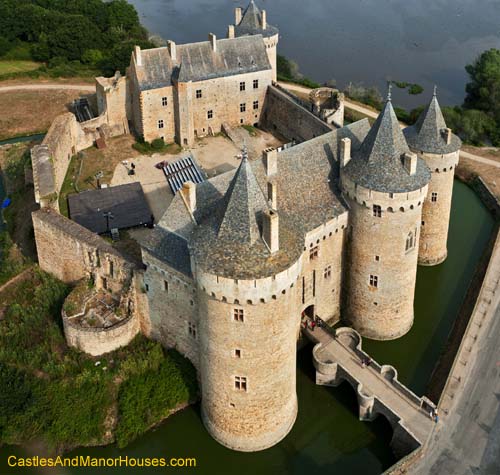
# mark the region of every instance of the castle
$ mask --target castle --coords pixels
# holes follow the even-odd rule
[[[121,344],[140,331],[187,356],[197,368],[202,392],[202,417],[208,432],[220,443],[237,451],[265,450],[286,437],[297,416],[296,373],[296,351],[302,317],[319,318],[333,325],[340,319],[370,339],[385,340],[399,338],[411,329],[417,265],[437,265],[445,259],[454,172],[462,143],[446,126],[435,94],[415,125],[401,130],[389,96],[376,122],[371,126],[366,119],[341,127],[329,124],[285,95],[275,84],[278,34],[252,0],[245,12],[236,9],[236,24],[229,27],[228,39],[218,40],[211,34],[210,42],[134,51],[128,77],[97,78],[98,107],[107,124],[123,130],[133,129],[147,140],[161,137],[189,146],[200,135],[218,132],[225,122],[232,126],[257,123],[276,129],[299,144],[283,150],[267,149],[259,159],[250,160],[245,150],[239,168],[196,185],[187,181],[152,231],[140,242],[143,266],[117,273],[118,257],[103,243],[79,242],[75,223],[63,231],[65,219],[49,209],[34,213],[35,233],[41,265],[67,281],[76,281],[91,274],[106,276],[107,282],[132,271],[132,305],[140,315],[140,323],[119,339]],[[62,258],[49,236],[53,228],[71,235]],[[72,258],[79,264],[67,267]],[[77,336],[71,343],[79,347]]]

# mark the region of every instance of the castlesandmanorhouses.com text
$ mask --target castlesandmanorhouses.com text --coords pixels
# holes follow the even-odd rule
[[[126,456],[102,458],[87,456],[83,456],[65,457],[61,456],[53,457],[41,457],[37,456],[29,457],[19,457],[12,455],[7,458],[9,467],[74,467],[94,467],[99,468],[107,467],[111,468],[116,467],[136,467],[140,468],[145,467],[171,467],[175,468],[180,467],[197,467],[196,458],[166,458],[162,457],[152,458],[139,458]]]

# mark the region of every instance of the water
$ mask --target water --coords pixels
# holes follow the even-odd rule
[[[190,473],[228,475],[268,475],[323,474],[327,473],[376,475],[396,462],[388,446],[392,435],[388,422],[382,417],[371,423],[360,422],[357,417],[357,405],[355,393],[346,383],[335,389],[315,386],[310,347],[300,352],[298,360],[297,386],[299,399],[299,415],[292,431],[280,444],[263,452],[247,454],[234,452],[223,448],[208,435],[201,423],[198,406],[191,407],[173,416],[155,430],[149,432],[123,451],[113,447],[78,449],[69,455],[90,455],[100,457],[113,457],[121,455],[148,457],[197,457],[197,469],[176,469],[176,473]],[[416,323],[408,335],[394,342],[365,341],[365,348],[380,362],[394,364],[403,380],[418,394],[422,394],[450,330],[477,263],[493,229],[493,220],[474,193],[462,183],[455,181],[448,259],[439,267],[419,268],[415,303]],[[120,469],[106,468],[106,474],[166,473],[165,469]],[[45,473],[60,475],[65,474],[104,473],[98,469],[78,469],[73,468]],[[18,475],[19,469],[5,467],[5,457],[0,455],[0,474],[5,475]],[[25,450],[15,447],[3,447],[2,454],[24,454]],[[25,469],[22,474],[38,473]]]
[[[351,81],[378,86],[383,92],[387,79],[419,83],[425,88],[424,94],[416,97],[400,91],[394,91],[394,100],[398,105],[410,108],[427,102],[435,82],[439,87],[440,99],[443,105],[462,104],[467,76],[464,67],[486,49],[500,46],[498,15],[500,8],[500,0],[411,0],[311,0],[307,2],[296,0],[257,0],[258,5],[268,10],[268,21],[280,28],[279,53],[298,62],[303,73],[320,83],[334,78],[342,89]],[[180,43],[206,40],[209,31],[225,38],[227,25],[234,22],[234,7],[248,4],[247,0],[129,0],[139,12],[141,21],[151,32]]]

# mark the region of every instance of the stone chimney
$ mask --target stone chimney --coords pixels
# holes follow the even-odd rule
[[[403,157],[404,166],[409,175],[415,175],[416,171],[417,163],[417,155],[414,153],[405,153]]]
[[[261,26],[263,30],[266,30],[267,26],[267,15],[266,10],[262,10],[261,15]]]
[[[142,54],[141,47],[137,45],[134,48],[134,53],[137,67],[138,66],[142,66]]]
[[[270,206],[273,210],[277,210],[277,187],[276,183],[272,182],[268,182],[267,186],[268,196],[268,202]]]
[[[341,141],[340,152],[340,168],[343,168],[347,165],[351,158],[351,139],[347,138],[343,138]]]
[[[452,136],[452,131],[450,128],[446,128],[445,130],[444,128],[444,135],[446,142],[447,145],[449,145],[451,144]]]
[[[190,212],[193,213],[196,209],[196,184],[190,181],[184,183],[181,191],[185,202]]]
[[[267,148],[269,149],[264,150],[263,155],[265,160],[266,172],[266,173],[268,177],[277,173],[277,160],[278,152],[277,150],[272,148]]]
[[[215,34],[211,33],[210,32],[208,38],[213,52],[216,52],[217,50],[217,39]]]
[[[277,212],[273,210],[270,210],[263,213],[263,238],[272,253],[278,252],[279,248],[279,217]]]
[[[167,40],[167,44],[170,56],[171,56],[172,61],[177,61],[176,47],[176,43],[173,41],[169,40],[168,42]]]
[[[235,24],[237,27],[240,23],[242,19],[242,9],[241,7],[237,7],[236,9],[235,7]]]
[[[232,39],[236,38],[235,37],[235,26],[233,25],[229,25],[228,28],[227,38]]]

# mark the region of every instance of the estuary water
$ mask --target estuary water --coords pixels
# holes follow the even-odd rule
[[[69,455],[89,455],[99,457],[133,456],[140,457],[196,457],[197,469],[140,469],[126,468],[45,470],[43,475],[104,474],[108,475],[187,473],[206,475],[324,475],[328,473],[362,475],[377,475],[395,462],[389,446],[392,434],[389,424],[381,417],[373,422],[359,422],[355,392],[345,383],[336,389],[315,386],[310,346],[301,351],[298,356],[297,387],[299,402],[299,415],[291,433],[275,447],[258,453],[237,453],[224,448],[212,439],[205,430],[200,419],[199,406],[193,406],[171,417],[156,429],[147,433],[124,450],[120,450],[113,446],[101,448],[84,448],[76,450]],[[401,380],[419,395],[423,393],[458,311],[477,263],[493,229],[493,220],[478,198],[465,184],[455,181],[447,260],[437,267],[422,267],[418,269],[415,308],[415,324],[409,333],[401,339],[391,342],[364,341],[364,346],[378,362],[392,364],[397,368]],[[0,474],[5,475],[19,475],[20,470],[6,467],[6,456],[26,454],[25,450],[17,447],[3,447],[0,453]],[[23,469],[22,474],[39,474],[36,470]]]
[[[302,73],[321,83],[334,78],[342,89],[351,81],[377,86],[383,92],[387,79],[421,84],[425,89],[424,95],[410,96],[404,91],[394,91],[395,104],[408,108],[416,107],[427,101],[434,84],[438,84],[441,103],[447,105],[462,104],[467,76],[464,67],[475,59],[480,52],[492,47],[500,47],[499,0],[257,0],[257,4],[268,11],[268,21],[280,29],[279,53],[297,62]],[[182,43],[206,40],[209,31],[220,37],[225,37],[227,25],[234,23],[234,7],[247,5],[248,0],[129,0],[139,12],[141,21],[152,33]]]

